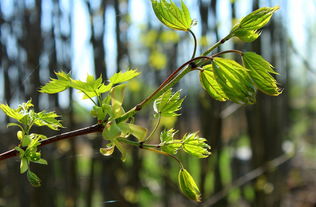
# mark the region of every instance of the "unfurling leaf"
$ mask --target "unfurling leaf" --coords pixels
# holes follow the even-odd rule
[[[245,42],[251,42],[255,40],[259,37],[261,33],[256,30],[240,30],[236,32],[235,35],[237,37],[241,40]]]
[[[195,200],[193,201],[201,202],[201,194],[198,187],[195,182],[193,178],[186,169],[182,168],[181,168],[178,175],[178,181],[180,189],[184,195],[190,199]]]
[[[218,83],[214,75],[213,68],[213,66],[211,65],[207,65],[202,68],[205,69],[200,72],[200,81],[203,88],[207,91],[210,96],[219,101],[225,101],[229,99],[221,87]]]
[[[244,17],[240,22],[240,23],[234,26],[231,32],[231,35],[237,37],[242,40],[247,42],[251,42],[258,38],[260,36],[260,32],[257,31],[267,24],[270,20],[274,12],[278,10],[280,8],[277,6],[275,7],[264,7],[257,10]]]
[[[56,119],[59,117],[56,113],[52,112],[48,112],[42,111],[38,113],[36,113],[35,118],[34,124],[38,126],[46,126],[53,130],[57,130],[62,127],[62,123],[61,125],[60,120]]]
[[[30,183],[33,187],[40,187],[41,185],[41,181],[39,177],[34,173],[29,170],[27,172],[27,178]]]
[[[244,52],[242,58],[243,62],[246,68],[249,69],[249,73],[257,88],[264,93],[271,96],[277,96],[281,93],[277,85],[277,82],[271,74],[278,74],[273,70],[273,66],[261,56],[253,52]]]
[[[122,103],[123,103],[126,85],[127,84],[123,84],[116,86],[111,89],[110,94],[112,110],[113,117],[111,118],[116,118],[120,116],[124,113],[124,108],[123,110]]]
[[[139,141],[144,141],[144,140],[146,137],[147,133],[147,129],[141,126],[129,123],[120,123],[118,124],[123,133],[127,135],[131,134],[136,137]]]
[[[0,109],[8,116],[18,121],[22,119],[23,118],[23,114],[20,114],[18,111],[11,108],[8,105],[4,104],[0,104]]]
[[[215,57],[213,61],[213,69],[215,76],[216,80],[221,87],[223,91],[229,99],[237,103],[252,104],[255,102],[255,92],[256,92],[251,79],[246,68],[241,65],[235,61],[227,59]]]
[[[205,158],[207,157],[212,153],[209,151],[211,147],[205,142],[208,141],[204,138],[201,138],[197,136],[197,131],[196,133],[192,133],[184,135],[184,136],[182,139],[182,146],[183,150],[189,154],[190,154],[199,158]]]
[[[20,173],[22,174],[26,172],[29,168],[28,161],[26,158],[22,158],[20,162]]]
[[[175,140],[174,137],[177,132],[173,129],[171,129],[167,131],[167,130],[162,131],[160,137],[161,142],[160,145],[162,151],[172,154],[176,154],[181,148],[182,144],[180,140]]]
[[[270,20],[275,11],[276,11],[280,8],[277,6],[273,7],[264,7],[256,10],[244,17],[238,25],[239,29],[248,30],[256,30],[260,29],[267,24]]]
[[[181,105],[184,99],[181,99],[180,96],[180,90],[173,94],[172,91],[172,89],[169,89],[158,98],[155,100],[154,105],[154,110],[156,114],[161,114],[159,115],[168,117],[173,116],[178,116],[177,111],[179,111],[181,109]]]
[[[171,0],[152,0],[152,3],[153,9],[157,18],[165,25],[170,28],[176,30],[188,31],[191,27],[193,22],[190,16],[188,9],[182,0],[181,1],[181,8],[177,7],[177,5]]]
[[[100,148],[100,153],[105,156],[109,156],[113,154],[115,147],[115,145],[111,144],[110,144],[105,148]]]

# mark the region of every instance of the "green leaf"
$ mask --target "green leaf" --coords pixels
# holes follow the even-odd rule
[[[192,20],[188,9],[182,0],[181,1],[181,8],[177,7],[177,6],[172,0],[166,1],[168,0],[152,0],[152,4],[154,12],[157,17],[163,24],[172,29],[176,30],[187,31],[191,28],[192,24]]]
[[[116,73],[110,78],[110,83],[114,85],[115,84],[122,83],[130,80],[136,77],[141,73],[136,70],[127,70],[129,71]]]
[[[255,40],[260,36],[261,32],[259,32],[256,30],[238,30],[235,34],[235,36],[239,38],[241,40],[245,42],[251,42]]]
[[[26,172],[29,168],[28,161],[26,158],[22,158],[20,162],[20,173],[22,174]]]
[[[115,147],[116,146],[112,144],[108,144],[106,148],[100,148],[100,153],[105,156],[109,156],[113,154]]]
[[[115,116],[111,118],[116,118],[124,114],[124,110],[122,107],[122,103],[123,103],[126,85],[125,84],[121,84],[121,85],[116,86],[111,89],[110,93],[112,109],[112,114]]]
[[[280,8],[277,6],[273,7],[266,7],[260,8],[251,13],[243,18],[239,24],[239,29],[246,30],[256,30],[260,29],[267,24],[270,20],[275,11],[276,11]]]
[[[195,200],[193,201],[201,202],[201,195],[200,191],[193,178],[186,169],[182,168],[181,168],[178,175],[178,181],[180,189],[184,195],[190,199]]]
[[[43,86],[41,88],[39,91],[39,92],[44,93],[53,94],[61,92],[69,88],[70,87],[71,79],[69,72],[68,74],[62,71],[60,72],[55,72],[57,79],[55,79],[51,78],[50,82],[47,83]]]
[[[239,24],[235,25],[232,30],[231,32],[231,36],[235,36],[242,40],[243,41],[247,42],[251,42],[255,40],[260,36],[260,32],[257,31],[267,24],[270,20],[275,11],[276,11],[280,8],[277,6],[274,7],[264,7],[257,10],[251,13],[242,19]]]
[[[196,133],[192,133],[184,135],[183,139],[182,137],[182,141],[183,145],[182,146],[183,150],[189,154],[190,154],[199,158],[204,158],[208,157],[211,153],[209,150],[212,148],[205,142],[208,141],[204,138],[201,138],[197,136],[197,131]]]
[[[215,57],[213,61],[213,69],[215,76],[216,80],[221,87],[223,91],[229,99],[237,103],[252,104],[255,102],[255,89],[253,86],[252,81],[248,73],[248,70],[235,61],[227,59]]]
[[[23,114],[20,114],[18,111],[11,108],[8,105],[4,104],[0,104],[0,109],[8,116],[18,121],[23,118]]]
[[[179,140],[174,140],[174,137],[177,132],[173,129],[171,129],[167,131],[167,130],[162,131],[160,137],[161,142],[160,144],[161,150],[170,154],[176,154],[180,149],[182,145],[182,142]]]
[[[55,119],[59,117],[56,113],[52,112],[48,112],[42,111],[38,113],[37,113],[34,118],[35,119],[34,124],[36,124],[38,126],[46,126],[53,130],[57,130],[62,127],[62,123],[61,125],[60,121],[61,120]]]
[[[119,126],[123,133],[130,134],[131,134],[136,137],[139,141],[144,141],[144,140],[146,137],[147,133],[147,129],[141,126],[129,123],[119,123]]]
[[[245,52],[242,57],[243,62],[246,68],[249,69],[249,73],[257,88],[264,93],[271,96],[277,96],[281,93],[277,85],[277,81],[275,79],[270,73],[273,74],[278,74],[273,70],[273,66],[261,56],[253,52]]]
[[[41,185],[41,181],[39,177],[34,173],[29,170],[27,172],[27,178],[30,183],[33,187],[40,187]]]
[[[216,78],[215,78],[212,65],[208,65],[204,66],[202,71],[200,73],[200,82],[203,88],[207,91],[210,96],[219,101],[225,101],[229,99],[221,87],[216,80]]]
[[[113,142],[118,149],[121,153],[121,159],[124,163],[126,160],[127,154],[126,150],[122,144],[118,141],[115,139],[114,138]]]
[[[70,86],[78,90],[82,93],[84,94],[83,97],[83,99],[87,99],[89,98],[98,97],[103,93],[110,91],[112,87],[112,84],[105,85],[103,82],[102,77],[101,75],[98,79],[95,79],[92,75],[88,75],[85,82],[84,81],[76,80],[71,80],[71,82]]]
[[[154,110],[156,114],[161,114],[159,115],[167,117],[174,116],[180,116],[177,113],[181,108],[182,103],[184,99],[181,99],[180,96],[180,91],[177,91],[177,92],[173,94],[172,91],[172,89],[170,89],[165,92],[158,98],[154,101]]]
[[[119,127],[115,122],[114,120],[113,122],[107,123],[103,130],[102,135],[104,139],[109,140],[114,140],[114,139],[119,137],[121,135],[121,131],[122,131]]]
[[[44,159],[40,159],[36,161],[34,160],[35,161],[31,161],[38,164],[47,165],[48,164],[46,160]]]

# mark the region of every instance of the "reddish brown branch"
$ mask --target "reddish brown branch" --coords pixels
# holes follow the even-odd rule
[[[76,130],[64,133],[47,138],[49,139],[42,140],[40,146],[42,146],[55,142],[65,139],[72,138],[77,136],[84,135],[97,132],[102,132],[103,128],[103,125],[99,124],[95,124],[97,125],[94,125]],[[0,161],[3,160],[16,156],[18,153],[19,152],[14,149],[12,149],[10,150],[0,154]]]

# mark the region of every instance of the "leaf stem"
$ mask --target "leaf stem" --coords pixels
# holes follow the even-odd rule
[[[154,128],[151,132],[146,138],[144,141],[145,142],[147,142],[154,134],[157,130],[161,120],[161,115],[159,112],[158,116],[157,121]]]
[[[195,35],[192,30],[189,29],[188,32],[192,35],[194,42],[194,48],[193,53],[191,59],[193,59],[195,57],[197,48],[197,39]]]
[[[153,148],[144,148],[146,147],[142,148],[142,149],[155,152],[165,156],[171,157],[171,158],[175,159],[178,163],[181,169],[185,168],[184,167],[180,160],[175,156],[171,154],[167,153],[163,151],[158,150]]]
[[[160,95],[173,86],[185,75],[191,71],[192,71],[192,66],[188,67],[185,69],[180,73],[179,72],[188,65],[195,62],[196,61],[202,59],[211,59],[210,57],[206,56],[199,56],[188,61],[182,65],[178,68],[171,74],[168,77],[151,95],[146,98],[141,102],[120,117],[116,119],[117,123],[121,122],[133,116],[138,111],[139,111],[146,105],[160,96]]]
[[[224,43],[232,37],[232,34],[231,33],[229,34],[225,37],[216,43],[210,48],[203,53],[202,55],[205,56],[207,55],[217,48],[222,44]]]
[[[42,146],[62,140],[78,136],[92,133],[97,132],[102,132],[104,126],[100,124],[96,124],[91,126],[76,130],[64,133],[47,138],[49,139],[42,140],[40,141],[40,145],[38,146]],[[18,153],[18,151],[14,149],[13,149],[11,150],[10,150],[0,154],[0,161],[3,160],[16,156]],[[21,148],[24,149],[26,148]]]
[[[241,57],[243,54],[243,52],[239,50],[237,50],[231,49],[233,50],[228,50],[216,53],[217,54],[214,54],[211,56],[212,58],[217,57],[224,54],[231,53],[235,53],[240,55]]]

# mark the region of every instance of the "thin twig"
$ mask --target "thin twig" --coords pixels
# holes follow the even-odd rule
[[[102,132],[103,128],[104,128],[103,125],[99,124],[95,124],[97,125],[94,125],[76,130],[64,133],[50,137],[47,139],[40,141],[40,145],[38,146],[43,146],[48,144],[56,142],[61,140],[70,138],[82,135],[84,135],[97,132]],[[16,149],[12,149],[10,150],[5,152],[1,154],[0,155],[0,161],[3,160],[13,157],[17,155],[18,155],[18,151],[14,150]]]

